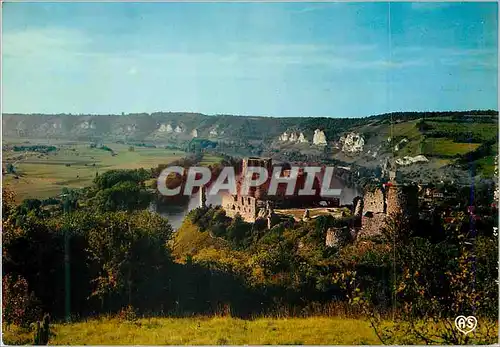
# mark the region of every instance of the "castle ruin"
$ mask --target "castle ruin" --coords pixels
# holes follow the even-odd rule
[[[237,193],[233,195],[228,194],[223,196],[222,201],[222,207],[226,211],[226,215],[233,218],[238,214],[247,222],[254,222],[259,218],[267,218],[272,215],[275,208],[286,209],[295,207],[302,208],[306,208],[314,206],[321,201],[325,201],[329,206],[337,207],[340,203],[340,199],[336,197],[331,197],[325,198],[320,196],[320,177],[315,176],[313,187],[317,194],[313,196],[299,196],[298,191],[304,187],[307,175],[302,171],[299,171],[295,188],[294,194],[290,196],[285,195],[286,189],[283,185],[279,184],[276,195],[268,196],[267,193],[270,183],[273,171],[272,159],[268,158],[261,158],[251,157],[243,160],[241,172],[237,180]],[[242,194],[242,187],[249,167],[258,167],[256,166],[265,168],[268,174],[268,180],[264,183],[257,187],[250,187],[248,194]],[[284,177],[288,177],[292,174],[290,169],[286,168],[280,173]]]
[[[380,234],[381,230],[386,224],[387,219],[389,216],[401,213],[406,215],[411,218],[417,214],[418,204],[418,186],[399,185],[394,182],[390,182],[379,187],[366,190],[363,199],[358,200],[355,207],[355,215],[357,218],[359,230],[359,234],[366,236],[370,236]]]
[[[263,199],[266,194],[264,185],[257,187],[250,187],[249,191],[247,195],[240,195],[244,179],[249,167],[255,167],[257,166],[266,168],[269,177],[272,173],[272,160],[267,158],[259,158],[251,157],[243,160],[241,173],[237,180],[237,194],[233,195],[224,195],[222,199],[222,206],[226,212],[226,215],[233,218],[238,214],[247,222],[254,222],[258,217],[265,218],[269,215],[270,204]]]

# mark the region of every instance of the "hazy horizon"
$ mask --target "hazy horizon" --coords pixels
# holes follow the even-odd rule
[[[498,43],[498,3],[416,3],[4,3],[2,28],[3,90],[2,113],[85,114],[117,114],[167,112],[184,112],[262,117],[333,117],[343,118],[364,117],[392,112],[497,110]]]

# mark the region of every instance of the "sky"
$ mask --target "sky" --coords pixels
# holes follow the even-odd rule
[[[498,67],[498,3],[159,3],[110,3],[3,3],[2,40],[2,111],[6,113],[34,113],[111,114],[170,111],[263,116],[360,117],[395,111],[432,111],[478,109],[497,109]]]

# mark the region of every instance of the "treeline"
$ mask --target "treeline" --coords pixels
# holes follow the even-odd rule
[[[57,147],[56,146],[42,145],[14,145],[13,147],[12,145],[12,150],[16,152],[23,152],[28,151],[33,152],[48,153],[52,152],[57,151]]]
[[[115,151],[109,147],[105,145],[101,144],[91,143],[89,146],[89,148],[94,148],[101,149],[112,153]]]
[[[414,120],[422,118],[424,119],[428,118],[445,117],[451,117],[455,119],[461,119],[465,117],[472,116],[498,116],[498,110],[471,110],[469,111],[434,111],[412,112],[398,112],[386,113],[378,115],[374,115],[364,119],[373,120],[378,119],[382,121],[400,120],[407,121]]]
[[[489,135],[485,134],[475,133],[469,132],[471,133],[464,132],[460,130],[449,129],[447,130],[427,130],[425,134],[429,137],[438,138],[447,138],[452,140],[458,143],[479,143],[483,142],[488,139],[484,139]]]
[[[466,122],[444,121],[438,122],[434,120],[426,121],[422,119],[418,122],[415,125],[417,129],[428,137],[441,138],[448,138],[459,143],[479,143],[498,138],[497,133],[497,127],[485,128],[475,128],[474,123]],[[443,123],[447,123],[447,126],[438,125]],[[464,126],[464,122],[470,125],[468,126]]]

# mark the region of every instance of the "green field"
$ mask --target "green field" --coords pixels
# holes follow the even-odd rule
[[[420,154],[420,145],[423,139],[423,136],[416,126],[417,121],[411,121],[407,122],[401,123],[394,125],[393,136],[398,137],[402,137],[406,138],[410,141],[405,144],[402,148],[398,153],[399,156],[414,156]]]
[[[450,157],[457,155],[462,155],[473,151],[478,148],[482,144],[478,143],[457,143],[452,140],[444,138],[429,138],[424,141],[423,147],[423,154],[427,156]]]
[[[200,162],[200,166],[206,166],[213,165],[220,162],[221,161],[221,157],[216,155],[210,154],[205,154],[203,157],[202,161]]]
[[[148,169],[184,157],[185,153],[179,150],[156,148],[134,147],[133,151],[129,150],[130,145],[116,144],[104,144],[115,152],[115,157],[108,151],[96,148],[91,148],[89,143],[56,144],[59,151],[47,154],[29,153],[14,165],[18,174],[17,180],[13,174],[3,175],[3,184],[14,190],[19,201],[25,198],[45,198],[59,194],[63,187],[78,188],[90,185],[97,172],[102,173],[111,169],[127,169],[144,168]],[[3,151],[3,162],[12,162],[12,158],[21,156],[23,152]]]
[[[484,177],[495,177],[495,156],[488,156],[480,159],[475,162],[475,164],[478,169]]]
[[[495,139],[498,135],[498,123],[468,123],[454,122],[451,116],[432,118],[442,122],[433,122],[431,118],[425,122],[433,128],[427,132],[421,132],[417,125],[422,120],[420,119],[397,123],[392,126],[388,124],[377,124],[369,126],[363,126],[358,131],[369,134],[369,137],[376,138],[379,143],[386,143],[387,138],[392,137],[399,139],[406,138],[408,140],[397,153],[398,157],[409,156],[422,155],[444,159],[451,158],[457,155],[462,155],[475,150],[485,141]],[[454,142],[453,137],[459,137],[464,139],[473,138],[477,140],[474,143],[464,142]],[[445,137],[432,137],[437,132],[444,134],[449,134]]]
[[[492,123],[467,123],[441,122],[437,122],[427,121],[428,124],[433,127],[433,131],[438,131],[468,134],[469,135],[482,140],[480,141],[485,141],[497,138],[498,134],[498,124]]]

